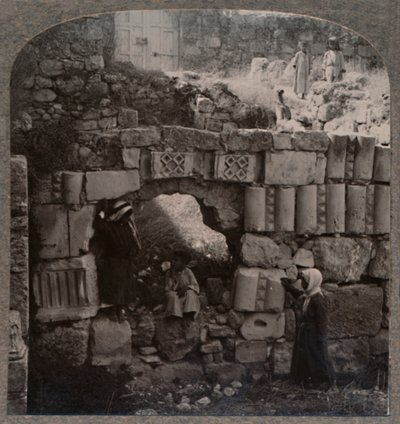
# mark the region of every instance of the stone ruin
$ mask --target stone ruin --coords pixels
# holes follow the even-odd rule
[[[32,324],[37,330],[30,340],[31,355],[38,359],[70,366],[130,364],[135,358],[162,367],[194,354],[203,361],[202,371],[205,375],[226,372],[242,377],[260,367],[273,375],[288,374],[295,325],[289,299],[280,283],[281,277],[295,278],[302,267],[318,267],[324,275],[324,284],[331,306],[329,329],[330,346],[338,373],[364,372],[375,357],[387,353],[388,306],[390,207],[390,148],[376,145],[376,139],[358,134],[329,135],[321,131],[282,133],[261,129],[238,129],[225,133],[175,126],[137,126],[137,112],[124,108],[119,112],[121,127],[107,131],[82,131],[79,138],[80,150],[101,143],[103,148],[100,155],[93,155],[81,171],[61,170],[52,175],[52,184],[41,187],[32,211],[32,222],[40,236],[39,262],[33,266],[29,287],[27,274],[12,273],[12,284],[17,293],[32,291],[35,311]],[[202,291],[202,318],[183,332],[180,324],[168,327],[159,313],[143,308],[127,322],[120,324],[110,321],[99,302],[95,256],[89,249],[96,206],[101,199],[113,199],[123,196],[133,202],[148,200],[158,195],[177,192],[194,195],[202,205],[206,223],[224,234],[239,266],[229,282],[210,277]],[[13,159],[13,183],[17,187],[26,182],[26,165],[20,156]],[[15,261],[23,265],[27,258],[26,249],[15,246]],[[25,310],[23,320],[27,326],[27,300],[20,301],[14,308]],[[110,166],[108,149],[112,149],[117,160]],[[13,224],[21,221],[21,217],[14,216]],[[19,228],[13,225],[13,235]],[[26,207],[22,212],[26,221]]]

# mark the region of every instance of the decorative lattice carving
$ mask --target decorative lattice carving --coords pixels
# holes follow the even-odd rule
[[[240,182],[251,182],[255,180],[255,157],[251,155],[228,154],[230,155],[217,155],[216,160],[216,171],[215,173],[217,177],[224,180]]]
[[[189,176],[192,174],[193,166],[193,153],[171,152],[153,152],[152,156],[153,174],[154,178],[165,178],[180,177]]]

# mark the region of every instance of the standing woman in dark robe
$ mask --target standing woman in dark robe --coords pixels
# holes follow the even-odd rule
[[[127,201],[118,200],[114,204],[107,218],[103,209],[96,217],[94,223],[94,228],[103,246],[104,256],[101,268],[102,280],[100,287],[100,299],[102,303],[111,304],[115,306],[114,310],[116,317],[120,322],[126,318],[126,313],[125,308],[129,304],[135,302],[137,297],[134,275],[135,270],[134,265],[134,257],[139,251],[141,247],[135,223],[133,217],[133,212],[132,207]]]
[[[300,272],[300,277],[303,290],[298,289],[293,286],[290,280],[286,279],[282,279],[282,284],[289,293],[293,295],[296,300],[294,305],[296,318],[296,334],[292,357],[291,368],[291,378],[298,384],[308,387],[316,386],[327,382],[332,390],[337,391],[336,380],[333,364],[327,349],[327,330],[328,316],[327,299],[321,292],[322,276],[319,270],[312,268]]]

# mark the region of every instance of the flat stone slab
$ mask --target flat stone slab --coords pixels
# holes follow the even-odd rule
[[[86,175],[86,191],[88,201],[96,200],[117,198],[125,194],[139,190],[140,186],[140,178],[138,170],[134,169],[135,170],[123,171],[109,171],[87,172]]]
[[[270,350],[268,346],[266,341],[255,341],[237,340],[235,344],[235,361],[242,363],[265,362],[269,356]]]
[[[284,335],[285,327],[285,313],[252,313],[247,315],[246,319],[240,329],[241,335],[247,340],[261,340],[278,339]]]
[[[91,361],[92,365],[109,365],[130,364],[132,359],[131,338],[131,329],[129,324],[126,320],[120,323],[112,321],[107,316],[101,315],[93,319],[91,330],[90,350],[91,354]]]

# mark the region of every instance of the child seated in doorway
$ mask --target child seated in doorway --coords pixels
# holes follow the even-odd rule
[[[200,309],[199,293],[200,291],[198,283],[192,271],[187,266],[191,259],[189,253],[182,251],[176,251],[171,262],[171,269],[166,272],[166,284],[165,288],[166,292],[166,304],[165,317],[177,317],[181,318],[186,317],[193,320],[197,317]]]

